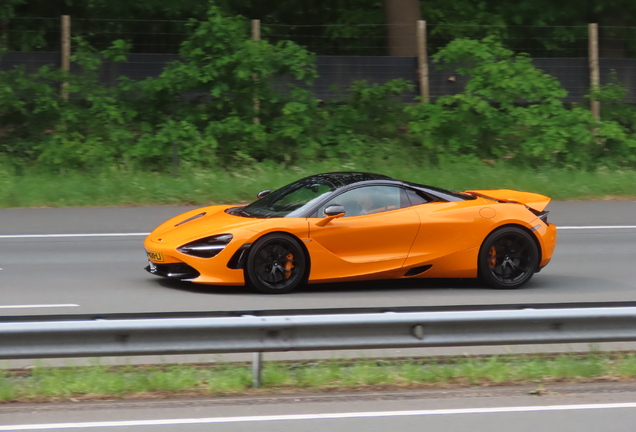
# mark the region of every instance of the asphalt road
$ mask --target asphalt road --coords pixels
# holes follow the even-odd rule
[[[549,385],[545,395],[533,396],[529,394],[534,388],[527,387],[391,392],[375,392],[360,394],[309,394],[190,400],[110,402],[39,405],[0,405],[0,431],[67,430],[146,432],[178,431],[183,432],[215,431],[236,432],[259,430],[265,432],[294,431],[323,431],[344,432],[352,430],[363,430],[371,432],[400,431],[458,431],[519,432],[550,431],[570,432],[625,431],[633,430],[636,419],[636,392],[633,384],[612,383],[581,386]]]
[[[533,303],[636,300],[636,201],[616,202],[552,202],[550,220],[559,226],[580,228],[560,230],[557,250],[552,263],[525,287],[515,291],[494,291],[471,281],[417,281],[378,283],[315,285],[286,296],[263,296],[238,288],[200,286],[163,281],[144,272],[145,260],[141,235],[102,237],[45,237],[55,234],[143,233],[186,208],[165,207],[145,208],[21,209],[0,210],[0,315],[169,311],[423,305]],[[529,396],[531,388],[444,390],[348,395],[297,395],[240,399],[110,402],[43,405],[0,405],[0,430],[79,430],[136,432],[185,431],[292,431],[405,430],[484,431],[495,432],[549,430],[586,432],[632,430],[636,420],[636,387],[632,384],[610,383],[585,388],[549,385],[545,396]]]
[[[592,229],[560,229],[557,249],[552,262],[528,284],[520,290],[498,291],[487,288],[472,280],[422,280],[313,285],[285,296],[270,296],[253,293],[241,287],[216,287],[162,280],[143,271],[146,262],[140,233],[146,233],[167,218],[188,209],[184,207],[96,208],[59,209],[0,209],[0,285],[2,292],[0,315],[131,312],[195,311],[378,306],[543,303],[590,301],[636,301],[636,201],[610,201],[605,202],[555,202],[550,204],[550,221],[562,227],[605,227]],[[56,234],[105,234],[133,234],[125,236],[101,237],[49,237]],[[606,226],[633,226],[629,228],[610,229]]]

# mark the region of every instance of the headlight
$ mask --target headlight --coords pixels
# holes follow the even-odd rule
[[[178,248],[177,251],[185,254],[202,258],[212,258],[221,252],[234,237],[230,234],[222,234],[201,239],[188,243]]]

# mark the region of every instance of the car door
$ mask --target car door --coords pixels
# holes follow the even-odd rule
[[[493,221],[480,215],[479,210],[472,201],[459,201],[455,202],[434,202],[413,207],[420,217],[421,226],[404,266],[408,267],[426,265],[431,264],[432,268],[425,273],[429,277],[447,277],[451,274],[455,277],[476,277],[477,254],[481,243]]]
[[[398,186],[366,186],[347,191],[319,207],[318,214],[323,215],[324,208],[331,205],[342,205],[345,209],[345,215],[335,219],[323,227],[315,225],[321,218],[310,218],[309,228],[312,252],[312,268],[311,279],[329,279],[366,274],[374,274],[401,269],[419,229],[420,221],[418,214],[412,209],[403,189]]]

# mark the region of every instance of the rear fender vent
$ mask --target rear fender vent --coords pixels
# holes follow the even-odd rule
[[[404,275],[406,277],[410,276],[414,276],[425,272],[430,269],[433,265],[423,265],[425,266],[420,266],[409,269]]]
[[[528,207],[529,210],[541,220],[545,223],[548,224],[548,215],[549,211],[538,211]]]

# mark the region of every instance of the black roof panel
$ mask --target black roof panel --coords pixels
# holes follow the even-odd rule
[[[318,175],[307,177],[309,178],[324,179],[329,181],[334,184],[339,184],[341,187],[360,182],[374,180],[393,180],[392,178],[384,175],[371,173],[359,172],[331,172],[333,173],[316,174]]]

